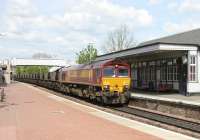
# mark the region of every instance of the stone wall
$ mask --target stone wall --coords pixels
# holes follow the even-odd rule
[[[160,112],[169,114],[170,115],[174,115],[186,118],[192,118],[190,119],[200,120],[200,106],[196,105],[192,105],[186,104],[180,102],[176,102],[164,101],[152,99],[147,99],[134,97],[134,98],[130,100],[129,105],[130,106],[140,107],[143,108],[153,110]]]

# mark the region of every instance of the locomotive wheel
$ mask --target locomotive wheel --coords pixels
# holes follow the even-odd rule
[[[97,103],[101,103],[102,102],[102,98],[100,96],[96,97],[96,99]]]
[[[91,95],[89,95],[89,100],[92,101],[93,99]]]
[[[90,102],[94,102],[94,97],[93,99],[91,95],[89,95],[89,98],[88,98]]]
[[[108,103],[108,98],[106,96],[102,96],[102,101],[101,99],[102,105],[107,105]]]

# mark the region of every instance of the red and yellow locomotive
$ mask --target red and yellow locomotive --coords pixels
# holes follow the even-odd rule
[[[114,61],[110,60],[94,62],[93,63],[85,65],[81,65],[73,66],[63,70],[61,69],[62,76],[60,83],[67,84],[69,92],[78,94],[80,96],[84,96],[92,99],[96,99],[106,104],[121,103],[125,103],[127,102],[129,98],[130,78],[130,68],[128,64],[121,62]]]

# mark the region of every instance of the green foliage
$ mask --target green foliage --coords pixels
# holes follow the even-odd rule
[[[94,46],[90,44],[87,46],[88,47],[82,50],[78,53],[76,54],[77,56],[76,61],[78,64],[82,64],[87,63],[93,60],[97,57],[97,49],[93,47]]]
[[[49,67],[47,66],[17,66],[16,69],[16,74],[27,74],[42,73],[47,73],[49,69]]]

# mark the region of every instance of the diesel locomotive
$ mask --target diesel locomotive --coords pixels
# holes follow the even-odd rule
[[[111,60],[103,60],[105,61],[92,62],[89,64],[84,64],[67,67],[61,68],[53,72],[45,73],[31,74],[20,74],[16,75],[16,79],[23,82],[27,82],[35,84],[56,90],[60,91],[67,94],[71,94],[90,99],[91,100],[95,100],[104,104],[124,104],[129,101],[130,93],[129,91],[130,87],[130,68],[129,64],[121,61]]]

